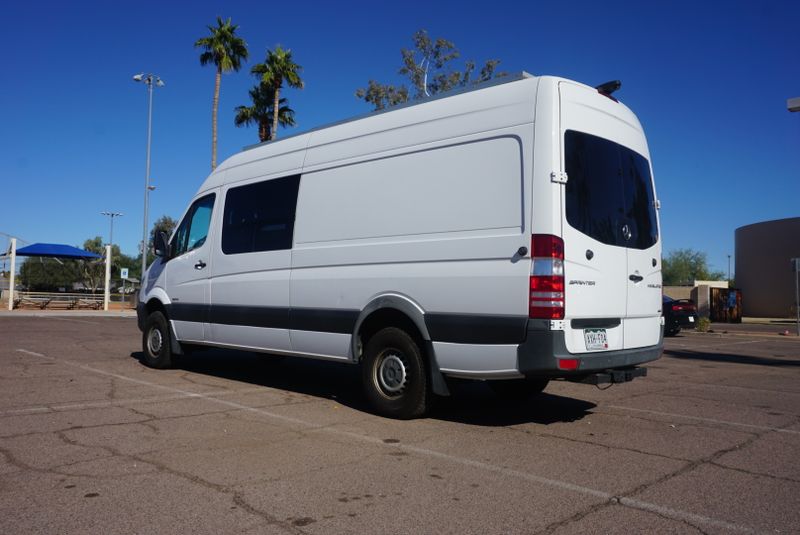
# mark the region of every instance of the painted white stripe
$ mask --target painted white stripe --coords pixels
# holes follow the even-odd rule
[[[59,317],[53,316],[54,317],[49,317],[45,315],[41,315],[36,317],[41,317],[58,321],[62,321],[78,323],[97,325],[101,322],[93,321],[81,320],[70,318]]]
[[[673,343],[669,344],[669,347],[665,347],[665,350],[669,350],[671,346],[672,347],[689,348],[693,349],[708,348],[714,348],[723,346],[740,345],[753,344],[758,343],[762,343],[767,342],[764,340],[747,340],[749,341],[729,342],[724,342],[717,344],[706,344],[698,345],[692,344],[690,345]]]
[[[637,412],[690,420],[716,424],[720,425],[724,425],[784,433],[791,434],[800,434],[800,431],[775,427],[755,425],[723,420],[713,419],[659,411],[629,407],[614,405],[605,405],[605,407],[614,409]]]
[[[748,527],[735,524],[679,510],[677,510],[638,500],[624,497],[620,497],[618,503],[629,507],[655,513],[661,516],[668,517],[680,521],[711,526],[737,532],[746,533],[753,533],[764,532],[767,530],[755,530]]]
[[[665,343],[665,349],[669,349],[673,347],[686,348],[711,348],[730,345],[766,343],[784,342],[794,344],[800,343],[800,338],[794,337],[787,337],[772,335],[760,335],[760,339],[756,340],[749,340],[737,342],[726,342],[721,338],[719,339],[721,343],[713,343],[697,345],[695,344],[683,344],[677,341],[667,340]]]
[[[98,369],[87,365],[50,357],[22,349],[16,351],[51,360],[56,360],[60,363],[87,371],[154,388],[170,391],[190,397],[196,397],[248,412],[259,414],[269,418],[297,425],[311,430],[344,436],[383,447],[400,449],[428,457],[446,460],[450,462],[512,477],[608,501],[612,501],[636,509],[658,513],[677,520],[718,527],[733,531],[745,533],[757,533],[751,528],[684,511],[667,508],[656,504],[628,498],[616,498],[613,494],[564,481],[556,480],[517,470],[416,446],[400,444],[386,444],[379,438],[330,427],[326,424],[320,425],[300,419],[271,412],[265,409],[247,406],[233,401],[214,398],[207,394],[195,393],[168,386],[132,378]]]
[[[54,358],[46,356],[40,353],[35,352],[23,349],[17,349],[17,351],[22,353],[41,358],[44,358],[50,360],[55,360]]]
[[[146,397],[147,398],[127,398],[90,402],[76,403],[42,406],[38,406],[0,411],[0,417],[5,416],[27,414],[59,412],[116,406],[151,404],[190,398],[198,396],[196,395],[172,394],[173,395]],[[204,395],[211,396],[226,396],[264,392],[266,387],[254,387],[245,389],[231,390],[220,390],[205,392]]]

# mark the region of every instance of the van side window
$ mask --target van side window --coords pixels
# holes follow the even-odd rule
[[[603,138],[580,132],[569,130],[565,134],[565,165],[568,177],[565,200],[567,222],[577,230],[605,244],[646,250],[658,241],[658,232],[652,183],[649,164],[646,158],[630,149]]]
[[[222,228],[222,250],[225,255],[253,252],[291,249],[300,176],[296,175],[247,185],[229,189],[226,196]]]
[[[196,200],[187,212],[186,215],[178,227],[172,242],[172,256],[175,257],[200,247],[205,243],[208,234],[215,197],[214,193]]]

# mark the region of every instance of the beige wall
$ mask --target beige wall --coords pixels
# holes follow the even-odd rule
[[[689,286],[664,286],[662,290],[663,290],[663,294],[668,296],[674,299],[690,299],[691,293],[693,287]]]
[[[789,258],[800,257],[800,217],[751,224],[735,230],[735,286],[742,290],[743,315],[753,317],[791,317],[793,309],[795,296],[795,284]]]
[[[695,280],[694,283],[695,287],[700,286],[707,286],[710,288],[729,288],[729,283],[727,280],[723,281],[713,281]]]

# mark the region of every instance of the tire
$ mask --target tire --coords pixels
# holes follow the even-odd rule
[[[148,315],[145,321],[143,335],[143,361],[147,366],[158,369],[163,369],[171,367],[173,363],[173,357],[171,352],[169,323],[163,313],[159,311],[155,311]]]
[[[666,331],[666,336],[673,337],[677,335],[681,330],[680,326],[676,326]]]
[[[512,401],[524,401],[535,395],[539,394],[545,389],[549,382],[549,379],[543,378],[538,378],[534,379],[490,380],[488,385],[498,397]]]
[[[425,362],[419,346],[409,334],[399,328],[389,327],[376,332],[366,344],[361,365],[362,382],[367,399],[376,412],[385,416],[401,419],[409,419],[422,416],[427,411],[431,396]]]

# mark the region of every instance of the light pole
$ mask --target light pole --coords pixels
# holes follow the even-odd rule
[[[729,254],[727,255],[728,263],[728,281],[730,284],[731,278],[731,255]]]
[[[109,216],[110,218],[110,231],[109,240],[108,244],[113,246],[113,223],[115,217],[119,217],[124,215],[123,213],[103,211],[100,215]]]
[[[157,76],[151,73],[140,73],[133,76],[133,80],[137,82],[142,82],[146,84],[148,89],[148,120],[147,139],[144,199],[143,234],[141,246],[142,258],[142,269],[141,278],[143,281],[146,269],[148,217],[149,199],[149,192],[156,188],[150,186],[150,162],[151,146],[153,86],[162,87],[166,84]]]
[[[800,277],[800,258],[792,259],[795,282],[795,301],[796,323],[796,333],[800,338],[800,282],[797,281]],[[787,99],[787,109],[791,112],[800,112],[800,97]]]

